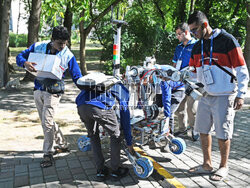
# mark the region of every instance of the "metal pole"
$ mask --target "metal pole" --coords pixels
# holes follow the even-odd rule
[[[114,36],[113,53],[113,63],[114,67],[113,74],[115,76],[119,76],[120,74],[120,51],[121,35],[121,27],[118,23],[117,28],[117,32]]]

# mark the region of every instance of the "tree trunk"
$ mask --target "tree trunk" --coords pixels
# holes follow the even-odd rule
[[[87,36],[84,34],[79,35],[81,36],[80,41],[80,64],[81,70],[83,75],[86,75],[87,73],[86,57],[86,52],[85,50],[86,46],[86,42]]]
[[[19,25],[21,14],[21,7],[20,9],[21,5],[21,0],[19,0],[19,5],[18,16],[17,25],[17,29],[16,33],[18,36],[19,30]]]
[[[105,16],[111,9],[111,6],[115,7],[118,3],[122,1],[123,0],[115,0],[112,4],[107,7],[107,8],[91,21],[89,25],[85,28],[84,27],[84,19],[81,21],[79,25],[80,29],[80,68],[82,72],[83,75],[87,74],[87,69],[85,56],[86,54],[85,50],[86,44],[86,40],[88,35],[93,27],[97,24],[99,20]],[[85,16],[84,15],[86,10],[84,8],[80,14],[80,18]]]
[[[213,0],[206,1],[206,0],[205,1],[205,8],[204,12],[207,17],[209,18],[210,17],[209,12],[210,8],[212,7],[213,1]]]
[[[191,15],[194,11],[195,3],[196,0],[191,0],[190,6],[190,10],[189,14]]]
[[[86,58],[85,59],[86,55],[85,49],[86,45],[86,41],[88,33],[86,33],[86,30],[84,28],[84,21],[82,20],[79,25],[80,33],[80,67],[83,75],[86,75],[87,73]],[[85,9],[81,12],[80,17],[83,17],[85,13]]]
[[[153,1],[155,5],[157,10],[158,10],[159,13],[161,18],[162,18],[163,23],[162,27],[163,25],[163,29],[167,28],[166,27],[166,23],[165,18],[163,11],[162,11],[158,1],[155,0]]]
[[[64,16],[64,24],[63,22],[64,27],[66,27],[69,33],[69,37],[70,35],[68,42],[68,47],[71,48],[71,32],[72,22],[73,14],[71,10],[70,3],[68,3],[67,6]]]
[[[179,5],[177,6],[178,8],[177,24],[178,25],[180,23],[185,21],[186,19],[185,8],[186,10],[186,0],[182,0],[178,1]]]
[[[41,8],[41,4],[42,4],[41,0],[32,0],[32,8],[30,14],[30,16],[28,22],[28,44],[27,42],[28,47],[34,43],[38,41],[38,34],[40,26],[40,22]]]
[[[237,16],[237,14],[239,10],[241,1],[240,0],[236,0],[238,1],[235,3],[237,3],[235,8],[231,16],[231,20],[232,19],[236,16]]]
[[[247,19],[247,23],[246,34],[247,32],[246,38],[244,51],[244,55],[247,65],[249,72],[250,70],[250,2],[247,2],[246,4],[247,8],[246,6],[248,14]]]
[[[5,86],[6,84],[9,80],[9,76],[8,59],[8,54],[9,36],[9,24],[10,14],[11,0],[0,0],[1,5],[0,6],[1,10],[0,25],[1,23],[0,38],[0,80],[0,88]]]
[[[1,37],[1,33],[3,18],[3,11],[2,10],[4,9],[3,0],[0,0],[0,11],[1,9],[0,14],[0,37]],[[1,38],[0,39],[1,42]]]
[[[40,23],[41,7],[42,1],[41,0],[32,0],[32,6],[29,19],[28,22],[28,38],[27,47],[28,47],[34,43],[38,41],[38,36],[40,25]],[[23,79],[23,81],[33,81],[35,77],[30,73],[27,70],[25,76]]]

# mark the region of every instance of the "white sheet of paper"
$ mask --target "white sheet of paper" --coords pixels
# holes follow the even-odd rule
[[[63,70],[60,68],[61,60],[57,55],[46,54],[38,53],[32,53],[32,51],[29,55],[28,61],[30,62],[34,62],[37,64],[34,66],[37,71],[37,72],[35,75],[38,77],[50,78],[55,79],[61,79],[63,74]],[[35,73],[33,71],[32,74],[34,74]]]

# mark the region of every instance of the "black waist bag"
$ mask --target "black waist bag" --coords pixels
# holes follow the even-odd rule
[[[62,80],[57,80],[48,78],[44,78],[46,79],[38,80],[38,81],[43,87],[46,91],[52,94],[63,94],[65,89],[64,85],[64,81]]]

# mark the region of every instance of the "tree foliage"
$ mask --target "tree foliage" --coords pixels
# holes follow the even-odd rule
[[[246,0],[225,0],[223,1],[208,1],[213,3],[211,3],[211,6],[209,9],[208,16],[210,23],[210,25],[214,28],[223,28],[236,37],[243,48],[246,34],[246,27],[247,13],[245,4]],[[206,1],[207,3],[207,1],[203,0],[204,2],[200,1],[196,3],[196,9],[200,10],[205,11],[203,6]]]
[[[139,64],[144,60],[146,56],[150,56],[154,55],[159,63],[170,64],[176,46],[178,42],[174,34],[176,25],[183,21],[187,21],[189,15],[195,10],[200,10],[206,13],[210,22],[211,28],[223,28],[236,37],[243,48],[244,48],[246,32],[247,13],[245,4],[247,0],[231,0],[217,1],[213,0],[209,1],[202,0],[198,1],[190,0],[171,1],[149,0],[138,0],[133,2],[132,6],[125,9],[126,14],[124,18],[128,23],[128,26],[122,26],[122,33],[121,56],[121,62],[122,66]],[[104,47],[101,58],[101,60],[108,62],[108,63],[105,69],[112,70],[110,67],[112,64],[112,47],[114,30],[110,22],[110,15],[103,18],[96,27],[94,38],[99,40]]]
[[[85,46],[86,38],[94,27],[94,35],[91,37],[99,40],[103,46],[101,60],[108,62],[108,66],[112,64],[112,49],[114,29],[111,24],[110,19],[111,15],[106,13],[100,16],[107,7],[113,2],[119,1],[119,6],[114,11],[115,15],[119,15],[117,19],[124,19],[128,22],[128,26],[122,26],[121,62],[123,66],[139,64],[144,60],[146,56],[150,56],[155,55],[159,63],[170,64],[175,48],[178,42],[174,35],[176,25],[183,21],[187,21],[189,15],[195,10],[200,10],[206,13],[213,28],[223,28],[236,37],[243,48],[245,43],[247,15],[246,6],[246,0],[230,0],[218,1],[212,0],[208,1],[204,0],[173,0],[169,1],[155,0],[134,0],[132,6],[127,1],[111,0],[65,0],[59,1],[47,0],[43,0],[41,21],[42,33],[49,35],[48,29],[58,25],[65,23],[68,13],[72,13],[73,19],[70,17],[68,22],[72,19],[72,23],[67,24],[69,29],[73,23],[74,28],[77,30],[82,23],[81,36],[81,50],[80,54],[82,70],[87,71],[85,63]]]

